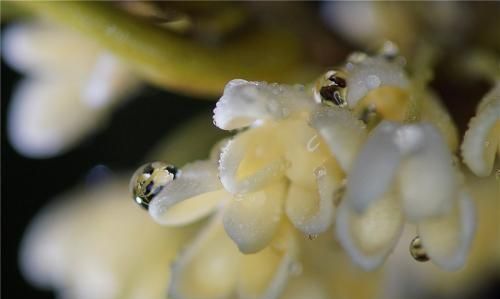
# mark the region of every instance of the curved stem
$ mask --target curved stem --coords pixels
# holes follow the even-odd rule
[[[290,33],[272,30],[254,31],[219,45],[211,46],[205,45],[186,39],[159,27],[137,19],[107,3],[97,2],[53,2],[23,1],[15,3],[37,14],[46,17],[83,33],[128,63],[147,80],[163,87],[191,95],[208,96],[220,94],[225,84],[233,78],[244,78],[250,80],[262,80],[291,82],[309,80],[313,71],[303,66],[299,41]]]

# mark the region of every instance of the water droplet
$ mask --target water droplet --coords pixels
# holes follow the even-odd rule
[[[245,197],[241,194],[235,194],[237,195],[233,195],[235,196],[233,197],[235,201],[242,201],[244,198]]]
[[[419,236],[417,236],[411,241],[410,246],[410,248],[409,248],[411,256],[417,261],[421,262],[425,262],[429,260],[429,258],[424,248],[423,249],[423,245]]]
[[[147,163],[138,168],[131,179],[129,187],[135,202],[143,208],[148,209],[150,202],[164,187],[178,176],[178,171],[175,166],[162,162],[150,162],[152,163]]]
[[[309,240],[316,240],[314,239],[318,238],[319,235],[317,234],[308,234],[307,237]]]
[[[323,166],[319,166],[321,167],[317,167],[314,171],[315,176],[318,178],[324,177],[327,173],[326,168]]]
[[[312,136],[307,143],[306,147],[309,152],[314,152],[319,147],[320,143],[317,134],[316,134]]]

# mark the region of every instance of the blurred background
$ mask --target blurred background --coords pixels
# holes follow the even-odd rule
[[[500,30],[500,12],[498,3],[455,3],[445,7],[401,3],[372,9],[369,3],[359,3],[350,7],[345,3],[337,6],[328,2],[266,3],[164,3],[145,6],[134,6],[129,3],[113,3],[115,9],[128,14],[131,20],[174,32],[176,38],[193,42],[202,48],[223,46],[255,31],[271,28],[287,31],[298,45],[296,49],[284,48],[278,43],[269,45],[277,48],[276,53],[296,52],[300,62],[292,61],[294,70],[271,73],[266,69],[250,72],[245,79],[308,83],[327,68],[339,64],[350,51],[357,50],[374,51],[383,40],[391,39],[400,45],[401,52],[411,59],[412,51],[418,40],[425,39],[439,47],[435,76],[430,84],[441,97],[457,125],[462,136],[478,102],[491,85],[485,76],[466,71],[460,59],[479,49],[490,55],[499,55]],[[2,50],[1,71],[2,261],[2,297],[7,298],[54,298],[53,292],[32,287],[22,276],[19,269],[19,249],[23,234],[36,213],[55,197],[77,186],[92,186],[101,183],[114,174],[129,173],[142,163],[157,145],[193,116],[205,115],[207,126],[211,125],[211,111],[222,90],[225,78],[237,78],[248,74],[235,66],[234,70],[220,66],[223,70],[210,85],[204,85],[210,70],[200,70],[201,76],[183,69],[178,71],[192,78],[186,85],[153,76],[155,69],[139,70],[142,83],[136,90],[127,94],[124,101],[114,105],[102,127],[86,134],[80,140],[49,157],[27,157],[14,148],[9,134],[10,116],[14,91],[25,74],[6,63],[4,32],[13,25],[32,21],[38,15],[57,18],[48,7],[18,6],[2,1]],[[500,274],[497,270],[495,275],[485,278],[480,288],[464,294],[462,298],[500,298]],[[135,67],[142,61],[140,57],[113,50],[113,44],[100,40],[99,33],[95,33],[97,44],[108,49]],[[180,21],[174,26],[161,26],[182,19],[178,15],[187,16],[189,20],[198,20],[186,28]],[[76,25],[75,34],[94,35]],[[273,63],[283,58],[276,55],[264,58]],[[71,27],[66,19],[61,17],[63,26]],[[172,16],[165,13],[171,8],[177,13]],[[229,11],[226,16],[214,13]],[[383,21],[394,24],[382,26]],[[132,203],[131,198],[122,198]]]

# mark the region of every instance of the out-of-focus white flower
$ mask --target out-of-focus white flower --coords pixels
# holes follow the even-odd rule
[[[475,215],[473,203],[463,189],[458,172],[453,166],[453,158],[438,130],[430,124],[423,123],[404,125],[392,122],[384,121],[374,129],[354,162],[347,179],[346,193],[339,208],[336,229],[337,235],[344,247],[356,263],[367,269],[373,269],[381,264],[397,243],[405,221],[417,224],[418,232],[427,254],[434,263],[445,269],[456,270],[464,264],[473,236],[475,224]]]
[[[495,162],[495,158],[500,154],[500,82],[499,80],[490,92],[486,94],[479,104],[477,110],[476,116],[469,121],[469,128],[465,134],[461,149],[463,158],[465,163],[471,170],[475,174],[479,176],[487,176],[491,174]]]
[[[470,16],[466,13],[466,9],[463,5],[451,2],[426,3],[423,5],[419,3],[403,3],[376,1],[324,1],[321,6],[321,16],[325,23],[334,31],[348,41],[361,48],[377,47],[387,39],[394,41],[408,52],[419,40],[419,36],[428,32],[424,30],[432,30],[432,34],[441,38],[438,42],[446,42],[459,40],[462,36],[450,36],[452,32],[465,31],[470,23]]]
[[[58,298],[76,299],[151,298],[165,298],[165,284],[170,274],[169,265],[185,240],[190,236],[189,230],[165,228],[157,225],[130,202],[127,186],[128,181],[123,179],[114,179],[97,187],[76,190],[64,196],[46,208],[33,220],[26,233],[21,247],[20,262],[22,272],[29,281],[38,286],[57,290]]]
[[[13,94],[12,102],[8,115],[8,133],[11,143],[18,151],[27,156],[39,158],[54,156],[69,149],[92,131],[102,126],[110,112],[111,108],[138,86],[138,79],[130,72],[126,66],[109,53],[105,52],[96,44],[66,29],[48,23],[35,22],[23,24],[13,24],[5,30],[2,45],[3,56],[10,66],[26,75]]]

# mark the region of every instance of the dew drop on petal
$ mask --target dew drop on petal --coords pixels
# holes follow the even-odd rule
[[[429,258],[424,248],[421,240],[419,236],[417,236],[411,241],[410,246],[410,248],[409,248],[411,256],[417,261],[421,262],[425,262],[429,260]]]

